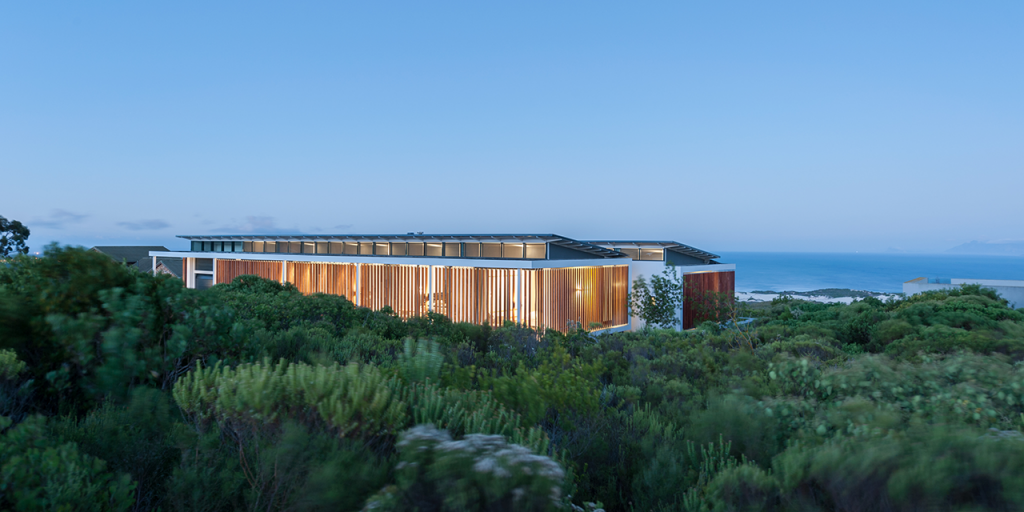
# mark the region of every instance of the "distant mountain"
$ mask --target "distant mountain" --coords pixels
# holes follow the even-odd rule
[[[1024,240],[1010,240],[1006,241],[991,241],[987,242],[979,241],[973,241],[948,249],[946,253],[963,254],[992,255],[1017,256],[1024,256]]]

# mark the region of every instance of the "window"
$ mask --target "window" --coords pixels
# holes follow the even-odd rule
[[[501,244],[495,243],[482,243],[481,256],[485,258],[501,258]]]
[[[633,248],[619,248],[618,251],[631,257],[632,260],[637,261],[640,259],[639,253],[639,249]]]
[[[663,249],[640,249],[640,260],[647,261],[662,261],[664,256]]]
[[[264,245],[264,251],[262,252],[269,253],[276,253],[277,251],[276,244],[277,246],[276,242],[265,242]]]
[[[223,242],[213,242],[212,245],[212,251],[215,252],[223,252]]]
[[[444,243],[444,255],[447,257],[461,257],[461,243]]]
[[[243,247],[242,252],[253,252],[253,246],[254,242],[243,242]]]
[[[359,255],[373,255],[373,242],[360,242],[359,245]]]
[[[349,255],[355,255],[359,254],[359,244],[355,242],[344,242],[344,254]]]
[[[385,242],[379,242],[374,244],[374,255],[381,255],[385,256],[389,255],[389,244]]]
[[[424,256],[424,243],[408,243],[408,256]]]
[[[200,271],[213,271],[213,258],[196,258],[195,263],[195,270]]]
[[[316,242],[316,254],[329,254],[329,242]]]
[[[264,242],[260,241],[256,241],[258,242],[252,242],[252,252],[260,253],[264,252]]]
[[[546,244],[526,244],[525,249],[525,258],[530,259],[544,259],[546,256]]]
[[[213,275],[197,274],[195,277],[195,289],[200,290],[210,289],[213,285]]]
[[[302,254],[302,242],[289,242],[289,252],[293,254]]]
[[[471,258],[475,258],[480,257],[480,243],[465,243],[465,256]]]
[[[202,244],[203,246],[202,242],[198,241],[192,241],[191,244],[191,251],[196,252],[201,252],[203,249]]]
[[[391,243],[391,256],[405,256],[407,253],[407,243]]]
[[[282,242],[276,242],[277,252],[278,253],[288,253],[289,251],[289,242],[280,241]]]
[[[426,243],[426,256],[434,256],[438,257],[442,256],[442,251],[443,243]]]
[[[345,244],[342,242],[329,242],[329,254],[345,254]]]
[[[234,242],[234,248],[233,252],[245,252],[244,248],[246,243],[245,242],[237,241],[238,242]]]
[[[306,254],[316,254],[316,246],[314,242],[301,242],[301,253]]]
[[[523,244],[503,244],[503,258],[511,258],[522,259],[524,256],[524,251]]]

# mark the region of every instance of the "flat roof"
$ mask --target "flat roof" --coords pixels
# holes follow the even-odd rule
[[[256,241],[361,242],[409,242],[466,243],[548,243],[605,258],[622,258],[624,254],[591,243],[578,241],[570,238],[554,234],[430,234],[408,233],[406,234],[342,234],[250,235],[178,235],[178,237],[192,241],[233,241],[237,240]]]
[[[719,259],[721,256],[711,253],[674,241],[621,240],[587,240],[586,243],[601,246],[606,246],[618,248],[661,248],[689,256],[704,260]]]

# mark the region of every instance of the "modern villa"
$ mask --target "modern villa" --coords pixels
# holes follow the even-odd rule
[[[642,323],[629,317],[627,298],[630,285],[636,276],[659,273],[667,265],[675,265],[695,290],[733,291],[735,266],[717,263],[716,255],[673,242],[616,241],[612,242],[584,242],[553,234],[496,235],[428,235],[411,233],[403,235],[277,235],[179,236],[191,242],[191,251],[149,251],[152,257],[182,257],[182,277],[187,287],[202,289],[248,274],[295,285],[300,292],[343,295],[357,305],[377,310],[389,305],[400,317],[407,318],[434,312],[446,315],[454,322],[501,325],[508,320],[534,329],[550,328],[565,331],[575,325],[606,332],[640,328]],[[680,313],[683,329],[692,327],[697,318],[685,305]]]

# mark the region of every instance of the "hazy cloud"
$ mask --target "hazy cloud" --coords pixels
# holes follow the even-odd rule
[[[135,222],[120,222],[116,224],[132,231],[155,230],[163,229],[170,226],[167,222],[157,219],[153,219],[151,220],[143,220]]]
[[[226,226],[214,229],[211,231],[225,233],[264,234],[299,234],[302,232],[296,228],[280,228],[276,226],[276,221],[274,217],[266,216],[247,216],[244,223]]]
[[[41,226],[56,229],[63,229],[66,224],[70,224],[79,223],[89,216],[82,214],[78,214],[61,209],[54,209],[47,218],[34,220],[29,227]]]

